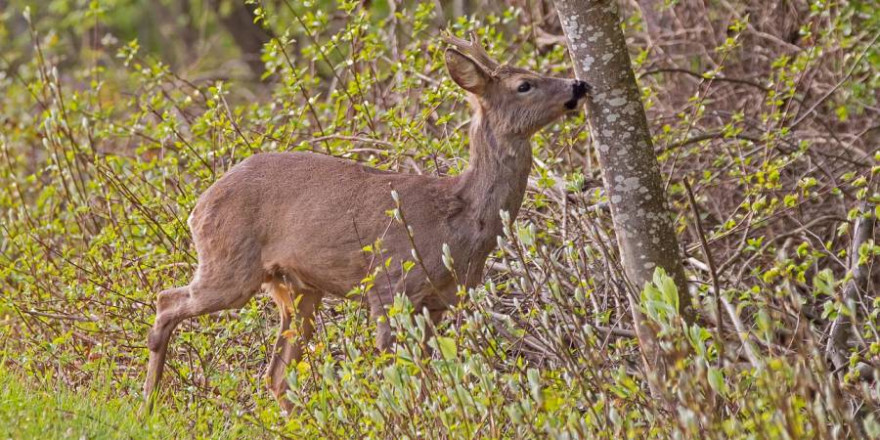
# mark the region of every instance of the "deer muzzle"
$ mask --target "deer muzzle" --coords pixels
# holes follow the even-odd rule
[[[579,80],[575,80],[572,85],[572,98],[564,104],[566,108],[570,110],[574,110],[578,105],[580,100],[586,96],[592,89],[590,85],[584,81]]]

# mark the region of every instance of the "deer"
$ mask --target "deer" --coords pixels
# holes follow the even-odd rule
[[[469,164],[459,175],[443,177],[378,170],[346,159],[310,152],[256,153],[232,167],[200,196],[188,220],[199,261],[190,284],[159,292],[156,303],[156,317],[147,339],[149,358],[144,393],[147,413],[151,411],[166,359],[169,341],[177,325],[186,319],[223,310],[241,308],[260,291],[267,291],[278,308],[281,323],[265,376],[266,384],[285,412],[291,410],[286,379],[287,366],[300,362],[316,327],[315,313],[324,296],[364,301],[376,326],[375,342],[378,350],[389,351],[392,344],[392,330],[386,315],[395,295],[406,295],[417,312],[424,313],[436,326],[445,312],[459,302],[458,287],[473,288],[481,283],[485,262],[503,231],[502,211],[515,220],[523,201],[532,162],[531,136],[560,117],[580,108],[592,89],[585,81],[549,77],[493,60],[473,32],[468,40],[447,33],[442,39],[448,44],[444,54],[446,69],[452,80],[465,91],[472,114],[469,129]],[[376,266],[363,247],[381,242],[382,261],[389,256],[399,264],[388,265],[374,287],[361,294],[355,289]],[[388,211],[396,209],[405,214],[405,223],[390,221]],[[398,262],[414,260],[418,262],[407,271]]]

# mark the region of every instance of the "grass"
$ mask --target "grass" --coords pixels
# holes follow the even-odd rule
[[[175,408],[163,408],[148,416],[143,416],[140,411],[140,397],[136,394],[121,394],[114,388],[112,378],[105,376],[105,380],[92,383],[88,389],[75,390],[64,387],[61,381],[44,378],[40,380],[21,376],[0,366],[0,439],[112,439],[121,438],[144,439],[213,438],[258,438],[267,437],[265,432],[239,417],[230,417],[208,405],[198,413],[179,411]]]

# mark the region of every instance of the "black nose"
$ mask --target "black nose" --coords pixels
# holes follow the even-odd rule
[[[565,107],[570,110],[574,110],[578,106],[579,100],[587,95],[592,89],[590,85],[583,81],[579,80],[575,80],[573,84],[573,97],[569,100],[564,103]]]
[[[576,80],[573,85],[573,94],[575,99],[579,99],[585,96],[590,92],[592,88],[589,84],[584,81]]]

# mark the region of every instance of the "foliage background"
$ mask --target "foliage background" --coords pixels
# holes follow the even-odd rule
[[[859,238],[854,225],[873,225],[877,199],[880,13],[876,1],[619,1],[693,288],[690,293],[705,306],[696,326],[683,326],[674,309],[673,288],[659,273],[654,287],[630,293],[617,265],[616,248],[583,115],[573,116],[539,133],[534,140],[535,163],[525,208],[490,261],[486,283],[441,326],[433,357],[418,346],[425,319],[409,320],[405,301],[394,305],[399,347],[393,356],[374,352],[366,311],[348,302],[328,302],[319,314],[320,330],[307,358],[291,372],[295,413],[283,417],[260,379],[277,322],[270,300],[261,296],[242,309],[186,321],[173,341],[160,411],[146,418],[137,415],[155,293],[188,282],[195,260],[185,220],[198,195],[239,160],[261,151],[314,150],[401,172],[455,175],[466,166],[468,109],[443,69],[439,31],[476,31],[499,59],[538,71],[570,77],[569,62],[553,5],[541,1],[329,2],[190,0],[53,0],[40,3],[2,0],[0,15],[0,290],[0,435],[25,439],[42,432],[56,437],[537,438],[627,437],[808,438],[878,437],[877,336],[873,229]],[[649,395],[626,308],[626,294],[639,294],[668,351],[679,355],[662,400]],[[826,347],[833,322],[855,330],[842,344]]]

